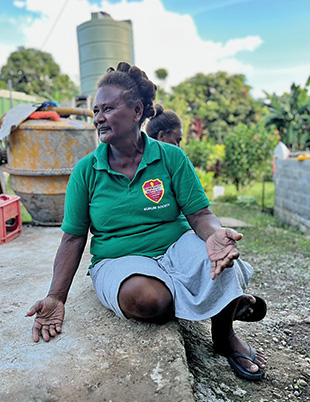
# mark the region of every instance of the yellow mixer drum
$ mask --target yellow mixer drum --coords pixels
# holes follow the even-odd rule
[[[94,125],[85,121],[61,117],[60,121],[43,120],[27,120],[9,135],[8,140],[7,154],[8,164],[1,167],[10,174],[11,187],[19,197],[30,214],[34,223],[47,226],[60,225],[62,221],[64,212],[64,200],[68,179],[76,163],[83,157],[94,150],[98,144],[98,137]],[[77,109],[69,109],[73,114],[92,115],[91,111],[82,108],[85,113],[77,112]]]

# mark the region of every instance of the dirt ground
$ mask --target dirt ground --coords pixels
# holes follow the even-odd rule
[[[243,255],[244,259],[249,262],[256,268],[256,272],[251,282],[250,292],[264,297],[268,304],[268,313],[265,319],[258,323],[251,323],[237,322],[235,326],[236,332],[257,349],[263,348],[268,358],[268,363],[263,379],[257,382],[247,382],[237,377],[232,372],[225,358],[213,354],[212,345],[210,339],[210,322],[195,323],[181,322],[183,330],[189,367],[195,379],[194,390],[195,397],[197,402],[235,402],[242,401],[251,402],[258,401],[262,402],[283,401],[310,401],[310,279],[310,258],[299,258],[297,253],[271,257]]]

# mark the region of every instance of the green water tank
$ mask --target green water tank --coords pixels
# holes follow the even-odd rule
[[[91,13],[91,20],[82,24],[77,27],[77,32],[79,51],[80,77],[81,83],[81,91],[83,95],[95,96],[96,92],[96,84],[99,77],[105,73],[107,68],[111,66],[115,68],[120,61],[124,61],[134,65],[134,53],[132,23],[130,20],[119,21],[113,20],[111,16],[104,12]]]

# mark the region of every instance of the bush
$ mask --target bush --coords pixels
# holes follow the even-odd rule
[[[209,158],[210,153],[207,140],[201,140],[198,138],[193,138],[189,140],[189,141],[186,145],[182,145],[183,150],[184,150],[191,161],[193,163],[194,167],[199,168],[206,170]]]
[[[263,121],[249,127],[244,124],[238,124],[233,131],[227,134],[225,141],[225,172],[226,176],[236,187],[239,191],[240,186],[248,185],[261,178],[268,169],[271,163],[273,152],[278,141],[278,139],[272,131],[265,128]]]
[[[236,203],[237,199],[237,195],[233,194],[227,194],[229,195],[225,195],[217,197],[217,201],[229,203]]]
[[[216,144],[212,141],[205,139],[200,140],[199,138],[191,138],[188,143],[182,146],[183,149],[195,167],[202,169],[205,171],[214,171],[216,176],[218,175],[225,157],[225,149],[224,145]]]
[[[195,168],[197,175],[205,192],[210,191],[212,190],[213,186],[213,180],[214,172],[207,172],[204,170],[200,168]]]

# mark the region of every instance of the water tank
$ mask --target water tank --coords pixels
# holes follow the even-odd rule
[[[81,91],[83,95],[95,96],[96,92],[96,84],[99,77],[105,73],[107,68],[111,66],[115,68],[120,61],[124,61],[134,65],[134,50],[133,43],[132,22],[129,20],[119,21],[113,20],[109,14],[103,12],[91,13],[91,20],[82,24],[77,27],[77,33],[79,49],[80,76],[81,82]]]

